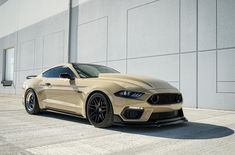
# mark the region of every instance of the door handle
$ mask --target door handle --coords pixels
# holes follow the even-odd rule
[[[45,83],[45,86],[51,86],[51,83]]]

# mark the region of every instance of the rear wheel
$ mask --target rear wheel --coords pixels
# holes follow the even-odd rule
[[[94,93],[88,100],[87,106],[86,111],[87,109],[87,117],[91,124],[95,126],[95,127],[104,128],[111,126],[113,122],[113,111],[112,106],[109,100],[104,94],[100,93]]]
[[[40,110],[36,94],[35,93],[32,89],[30,89],[26,91],[25,96],[25,107],[26,111],[30,114],[37,114],[41,111]]]

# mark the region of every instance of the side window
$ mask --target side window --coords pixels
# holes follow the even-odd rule
[[[63,71],[62,73],[66,73],[70,75],[71,77],[75,78],[76,77],[72,70],[70,68],[66,67],[65,68],[64,66]]]
[[[54,78],[56,78],[58,75],[58,71],[60,67],[57,67],[53,68],[44,72],[43,75],[43,77]]]
[[[71,70],[70,68],[62,66],[58,66],[60,67],[56,67],[44,72],[43,75],[43,77],[52,78],[59,78],[60,76],[60,74],[65,73],[69,74],[72,76],[70,77],[75,77],[75,75]]]

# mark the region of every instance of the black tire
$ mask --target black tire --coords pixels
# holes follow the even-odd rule
[[[97,93],[92,94],[88,100],[86,108],[87,117],[90,123],[96,127],[101,128],[106,128],[111,126],[113,122],[113,110],[112,105],[110,101],[107,96],[102,93],[97,92]]]
[[[36,94],[32,89],[28,89],[25,94],[25,100],[24,98],[25,103],[25,107],[26,111],[30,114],[38,114],[40,112],[40,108],[38,102],[38,100]]]

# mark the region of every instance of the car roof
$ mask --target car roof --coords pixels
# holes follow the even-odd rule
[[[44,72],[51,69],[61,66],[65,66],[72,67],[74,65],[90,65],[103,66],[103,65],[94,64],[88,63],[76,63],[72,62],[74,63],[64,63],[60,64],[50,67],[45,70],[44,71]]]

